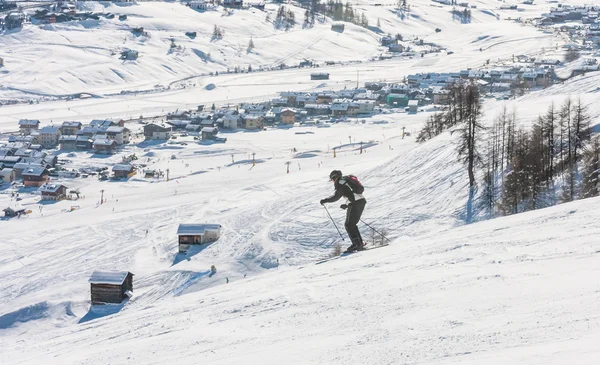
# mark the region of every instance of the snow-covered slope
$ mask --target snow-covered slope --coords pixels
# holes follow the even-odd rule
[[[109,19],[92,20],[45,25],[27,25],[20,31],[10,31],[0,37],[0,57],[4,57],[5,67],[0,70],[0,98],[18,98],[67,95],[84,92],[95,94],[119,93],[123,90],[175,87],[206,86],[198,75],[240,67],[245,70],[251,64],[254,70],[282,65],[296,65],[305,58],[321,63],[328,61],[366,61],[381,54],[385,49],[379,46],[379,39],[384,33],[401,34],[408,40],[418,37],[453,51],[454,55],[422,61],[419,71],[428,70],[441,61],[446,72],[461,67],[481,65],[488,59],[494,60],[515,54],[540,52],[541,47],[554,46],[558,40],[533,28],[506,19],[514,13],[499,10],[497,2],[489,0],[478,2],[470,24],[462,24],[452,18],[450,6],[442,6],[427,0],[411,1],[411,12],[399,14],[393,6],[374,6],[374,0],[355,6],[358,13],[365,13],[371,25],[371,30],[348,23],[342,33],[332,31],[330,19],[311,28],[302,28],[304,10],[292,5],[285,5],[296,14],[297,25],[288,31],[274,27],[277,5],[268,3],[264,12],[254,8],[246,10],[199,12],[179,3],[163,2],[119,3],[82,2],[81,8],[98,12],[129,15],[127,20]],[[125,48],[140,51],[137,61],[121,61],[118,54]],[[225,36],[220,40],[212,40],[214,25],[224,30]],[[147,35],[133,35],[131,29],[142,26]],[[248,53],[247,47],[252,36],[256,48]],[[184,34],[189,31],[197,31],[197,37],[191,39]],[[536,12],[546,9],[546,5],[535,5]],[[389,67],[385,67],[383,74],[389,79]],[[172,40],[178,47],[170,50]],[[268,13],[272,21],[265,21]],[[375,27],[379,19],[380,28]]]
[[[129,363],[160,364],[176,361],[182,365],[208,361],[213,364],[307,364],[421,363],[426,364],[533,364],[594,364],[600,356],[596,343],[600,332],[597,279],[600,261],[597,198],[583,201],[460,228],[418,240],[397,240],[391,246],[319,265],[308,264],[250,278],[238,278],[225,285],[152,304],[132,301],[115,314],[87,322],[74,324],[85,311],[63,304],[60,308],[44,303],[1,317],[4,326],[20,318],[43,318],[56,324],[53,330],[41,332],[28,325],[3,330],[3,360],[12,364],[124,364]],[[106,315],[106,309],[88,313],[86,319]]]

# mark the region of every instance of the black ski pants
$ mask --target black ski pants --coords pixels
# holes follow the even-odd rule
[[[345,224],[345,228],[348,234],[353,246],[360,247],[363,241],[357,225],[360,220],[362,214],[366,204],[366,199],[363,198],[354,202],[347,208]]]

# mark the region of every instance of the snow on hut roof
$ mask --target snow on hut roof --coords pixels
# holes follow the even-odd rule
[[[43,192],[54,193],[58,192],[59,189],[65,185],[59,184],[43,184],[38,190],[38,191]]]
[[[206,230],[218,230],[222,226],[218,224],[180,224],[178,228],[177,235],[203,235]]]
[[[88,282],[92,284],[100,284],[119,285],[123,284],[129,273],[128,271],[99,271],[97,270],[92,273],[92,275],[88,281]]]
[[[112,171],[131,171],[133,168],[133,166],[128,164],[117,164],[113,166]]]

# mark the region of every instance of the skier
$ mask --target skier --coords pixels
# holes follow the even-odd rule
[[[334,182],[335,191],[333,195],[320,201],[321,205],[338,201],[342,196],[346,198],[348,204],[343,204],[339,207],[347,210],[345,224],[345,228],[352,243],[345,252],[348,253],[355,251],[359,251],[364,249],[364,244],[360,233],[357,224],[360,220],[363,211],[366,204],[366,200],[362,194],[364,189],[355,177],[351,175],[347,176],[343,176],[341,171],[337,170],[333,170],[330,174],[330,180]]]

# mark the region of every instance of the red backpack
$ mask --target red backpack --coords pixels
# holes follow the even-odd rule
[[[349,175],[345,177],[345,178],[353,192],[357,194],[361,194],[364,192],[364,188],[356,176],[353,175]]]

